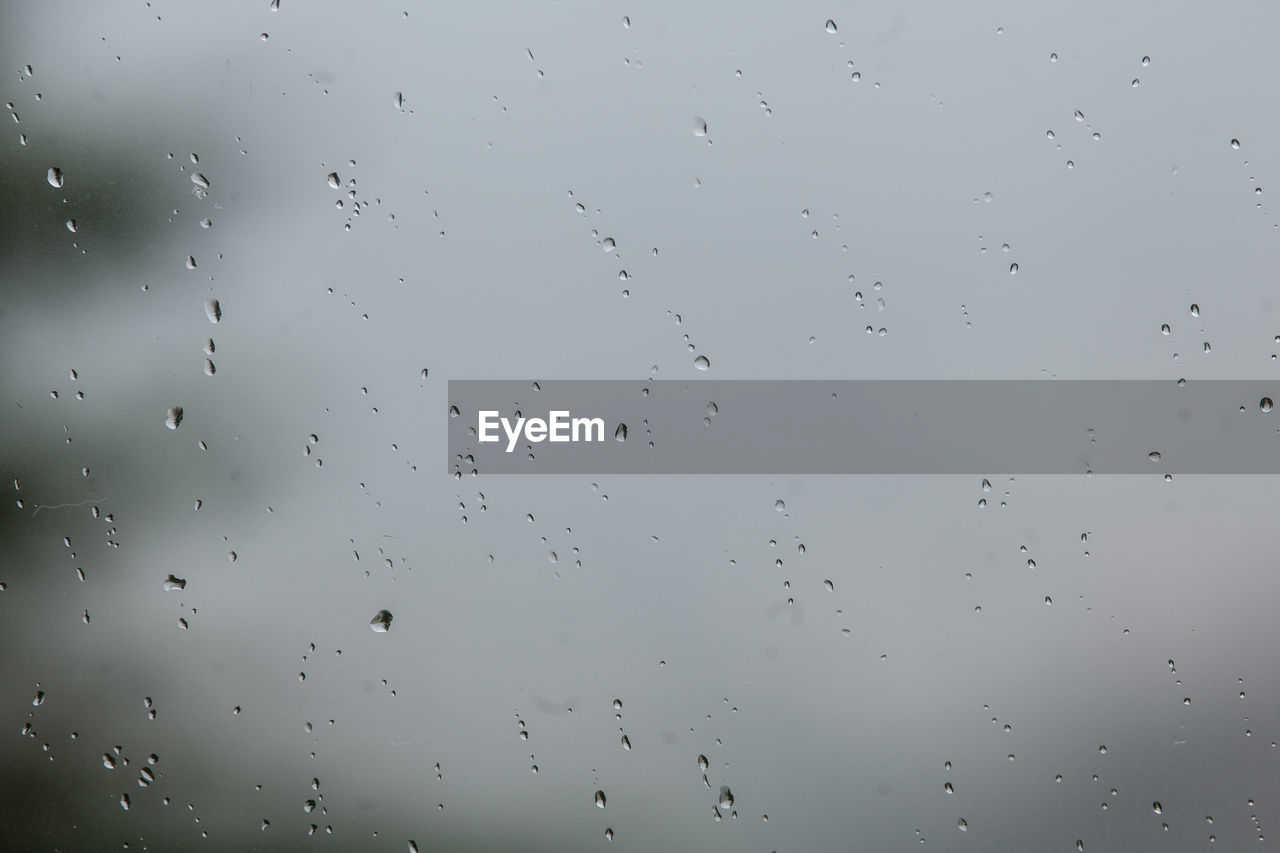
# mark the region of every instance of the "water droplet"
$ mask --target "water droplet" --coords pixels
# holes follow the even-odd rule
[[[77,233],[77,222],[73,219],[69,219],[64,223],[67,230],[73,233]]]
[[[615,440],[621,443],[626,441],[628,434],[628,429],[626,424],[620,423],[615,431]]]
[[[710,369],[710,360],[705,356],[698,356],[694,361],[694,366],[699,370],[705,371]]]
[[[698,768],[705,773],[709,766],[709,759],[704,755],[700,754],[697,759]]]
[[[728,786],[721,786],[719,790],[718,799],[718,804],[720,808],[727,809],[732,808],[735,801],[732,792]]]
[[[332,172],[327,175],[328,185],[332,188],[336,189],[340,187],[340,178],[336,172]]]
[[[398,91],[394,93],[393,100],[394,106],[398,109],[403,109],[404,98],[402,92]]]
[[[1163,809],[1162,805],[1159,801],[1153,802],[1153,810],[1155,814],[1162,814]]]
[[[1161,334],[1168,336],[1171,332],[1171,327],[1167,324],[1161,324]]]
[[[693,134],[698,137],[706,137],[708,130],[707,122],[699,116],[695,116],[693,122]]]
[[[388,631],[393,618],[392,614],[386,610],[380,610],[369,623],[371,628],[374,632],[383,633]]]
[[[629,29],[631,26],[631,22],[629,16],[624,16],[622,19],[622,25],[624,29]]]
[[[621,744],[624,750],[631,751],[631,744],[628,736],[624,734],[621,739]]]
[[[597,807],[602,809],[606,807],[606,798],[605,793],[601,790],[597,790],[594,795],[594,802]]]
[[[176,430],[182,421],[183,415],[183,408],[180,406],[172,406],[167,411],[165,421],[165,426],[171,430]]]
[[[1019,270],[1019,265],[1015,262],[1010,265],[1009,270],[1010,275],[1016,275]]]
[[[62,188],[64,184],[64,178],[61,169],[57,167],[50,167],[47,172],[47,182],[53,187],[58,188]]]
[[[1262,413],[1267,413],[1271,412],[1274,406],[1272,398],[1268,397],[1262,397],[1259,403],[1259,408]]]
[[[954,794],[954,789],[952,783],[948,781],[944,785],[944,789],[947,794]]]
[[[164,591],[179,591],[184,589],[187,583],[186,579],[178,578],[173,574],[169,574],[165,580],[163,585]]]
[[[218,323],[221,318],[221,310],[219,300],[210,298],[205,300],[204,305],[204,309],[207,317],[211,323]]]
[[[202,189],[210,189],[210,183],[204,175],[200,173],[193,173],[190,179],[193,184]]]
[[[1190,307],[1191,316],[1196,317],[1200,316],[1200,308],[1197,304],[1193,303]]]
[[[204,361],[203,370],[206,376],[213,376],[217,370],[212,360],[206,358]]]
[[[832,19],[828,19],[825,24],[825,29],[827,33],[835,34],[838,30],[836,23]]]
[[[186,260],[185,265],[188,270],[193,270],[197,268],[197,263],[193,256],[188,256]]]
[[[1234,138],[1230,140],[1230,144],[1233,149],[1240,149],[1240,141]]]
[[[1143,56],[1141,60],[1141,66],[1146,67],[1150,65],[1151,60],[1149,56]]]
[[[119,801],[120,805],[123,810],[128,811],[130,807],[130,799],[128,795],[121,793]]]
[[[605,252],[609,252],[615,249],[616,245],[616,241],[611,237],[606,237],[602,242],[602,248]]]
[[[957,822],[957,826],[958,830],[962,832],[966,832],[968,828],[967,821],[963,818],[958,818]]]
[[[1058,56],[1055,51],[1055,53],[1051,53],[1049,58],[1051,62],[1056,63],[1058,60]]]

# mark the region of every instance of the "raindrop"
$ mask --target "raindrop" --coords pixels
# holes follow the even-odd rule
[[[186,579],[176,577],[174,574],[169,574],[165,580],[163,585],[164,591],[179,591],[184,589],[187,583]]]
[[[602,809],[606,807],[606,798],[605,793],[601,790],[597,790],[594,795],[594,802],[597,807]]]
[[[699,770],[706,772],[709,766],[709,759],[704,755],[699,754],[697,762]]]
[[[1171,332],[1171,327],[1167,324],[1162,324],[1161,329],[1161,334],[1168,336]]]
[[[1161,461],[1162,457],[1161,453],[1158,451],[1151,451],[1148,455],[1149,460],[1154,463]]]
[[[1082,111],[1077,108],[1074,112],[1074,117],[1076,121],[1081,122],[1084,120],[1084,115]]]
[[[193,173],[190,179],[193,184],[202,189],[209,189],[210,183],[204,175],[200,173]]]
[[[165,426],[171,430],[176,430],[182,421],[183,415],[183,408],[180,406],[172,406],[167,411],[165,421]]]
[[[628,429],[626,424],[620,423],[615,431],[615,440],[621,443],[626,441],[628,433]]]
[[[1240,149],[1240,140],[1233,138],[1230,142],[1231,147],[1234,149]]]
[[[621,739],[621,744],[624,750],[629,751],[631,750],[631,744],[628,736],[624,734]]]
[[[837,26],[834,20],[828,19],[825,24],[825,29],[827,33],[835,34],[838,30]]]
[[[1271,412],[1274,406],[1272,398],[1268,397],[1262,397],[1259,403],[1259,408],[1262,413],[1267,413]]]
[[[336,172],[332,172],[327,175],[328,185],[332,188],[336,189],[340,187],[340,180],[338,175]]]
[[[1146,67],[1150,65],[1151,60],[1149,56],[1143,56],[1141,60],[1141,66]]]
[[[1198,304],[1193,303],[1190,307],[1191,316],[1196,317],[1200,316],[1200,308]]]
[[[393,618],[392,614],[386,610],[380,610],[369,623],[371,628],[374,632],[383,633],[387,632]]]
[[[204,305],[205,314],[211,323],[218,323],[221,318],[221,310],[219,300],[210,298],[205,300]]]
[[[694,361],[694,366],[699,370],[705,371],[710,369],[710,360],[705,356],[697,356]]]
[[[962,832],[966,832],[968,828],[967,821],[963,818],[959,818],[957,821],[957,826],[958,830]]]
[[[61,169],[57,167],[49,167],[47,174],[47,182],[53,187],[58,188],[62,188],[64,184],[64,178]]]
[[[193,270],[197,268],[197,263],[193,256],[188,256],[186,260],[186,268],[189,270]]]
[[[393,100],[394,106],[398,109],[403,109],[404,98],[402,92],[398,91],[394,93]]]
[[[774,507],[776,511],[781,512],[785,511],[785,502],[780,499],[775,501]]]
[[[1015,262],[1010,265],[1009,270],[1009,275],[1016,275],[1019,270],[1019,265]]]
[[[77,230],[77,222],[73,219],[68,219],[65,223],[66,229],[74,234]]]
[[[706,137],[708,130],[707,122],[699,116],[695,116],[693,122],[693,134],[698,137]]]
[[[718,804],[720,808],[727,809],[732,808],[735,800],[733,794],[728,786],[721,786],[719,790],[718,799]]]
[[[617,246],[613,237],[606,237],[602,242],[602,247],[605,252],[611,251]]]
[[[1156,815],[1162,814],[1163,809],[1162,805],[1159,801],[1153,802],[1153,810]]]

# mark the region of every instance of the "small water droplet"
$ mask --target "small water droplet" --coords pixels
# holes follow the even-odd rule
[[[601,790],[597,790],[594,795],[594,802],[597,807],[603,809],[606,807],[606,802],[607,802],[605,793]]]
[[[183,416],[183,408],[180,406],[172,406],[167,411],[165,421],[165,426],[171,430],[176,430],[181,423]]]
[[[60,168],[56,167],[49,167],[47,174],[47,182],[53,187],[58,188],[62,188],[64,184],[64,177]]]
[[[721,786],[719,790],[718,799],[718,804],[720,808],[727,809],[732,808],[735,801],[732,792],[728,786]]]
[[[1153,802],[1153,810],[1155,814],[1162,814],[1163,809],[1162,805],[1159,801]]]
[[[192,174],[190,179],[193,184],[202,189],[210,189],[210,182],[203,174],[199,173]]]
[[[828,19],[825,24],[825,29],[827,33],[835,34],[838,30],[837,24],[832,19]]]
[[[1241,142],[1237,139],[1234,138],[1230,140],[1230,144],[1233,149],[1239,149]]]
[[[340,178],[336,172],[332,172],[327,175],[327,180],[329,187],[336,189],[340,187]]]
[[[628,431],[627,424],[620,423],[615,431],[615,440],[621,443],[627,441]]]
[[[184,589],[187,583],[186,579],[176,577],[174,574],[169,574],[165,580],[163,585],[164,591],[179,591]]]
[[[1015,262],[1010,265],[1009,270],[1010,275],[1016,275],[1019,270],[1019,265]]]
[[[204,304],[204,308],[206,315],[210,322],[215,324],[219,322],[222,316],[219,300],[210,298],[205,300]]]
[[[1267,413],[1271,412],[1274,406],[1272,398],[1268,397],[1262,397],[1259,403],[1259,408],[1262,413]]]
[[[384,633],[388,631],[393,618],[392,614],[386,610],[380,610],[369,622],[372,631],[380,633]]]
[[[708,130],[707,122],[701,116],[695,116],[693,122],[693,134],[698,137],[706,137]]]

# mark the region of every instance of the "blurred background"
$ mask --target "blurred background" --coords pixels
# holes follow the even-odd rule
[[[0,478],[0,847],[16,850],[918,850],[1271,850],[1280,828],[1276,485],[1274,477],[718,477],[460,477],[446,468],[448,379],[1018,378],[1269,379],[1279,376],[1278,221],[1263,188],[1280,184],[1272,39],[1280,11],[1267,4],[869,4],[426,4],[105,0],[0,6]]]

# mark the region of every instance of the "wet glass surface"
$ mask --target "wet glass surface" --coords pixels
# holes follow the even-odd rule
[[[509,4],[438,6],[256,0],[235,4],[112,1],[4,5],[0,16],[0,495],[0,833],[13,850],[465,850],[1139,850],[1268,849],[1280,819],[1274,476],[929,476],[453,476],[445,464],[449,379],[1278,379],[1277,223],[1264,188],[1279,184],[1275,10],[1258,6],[924,6]]]

